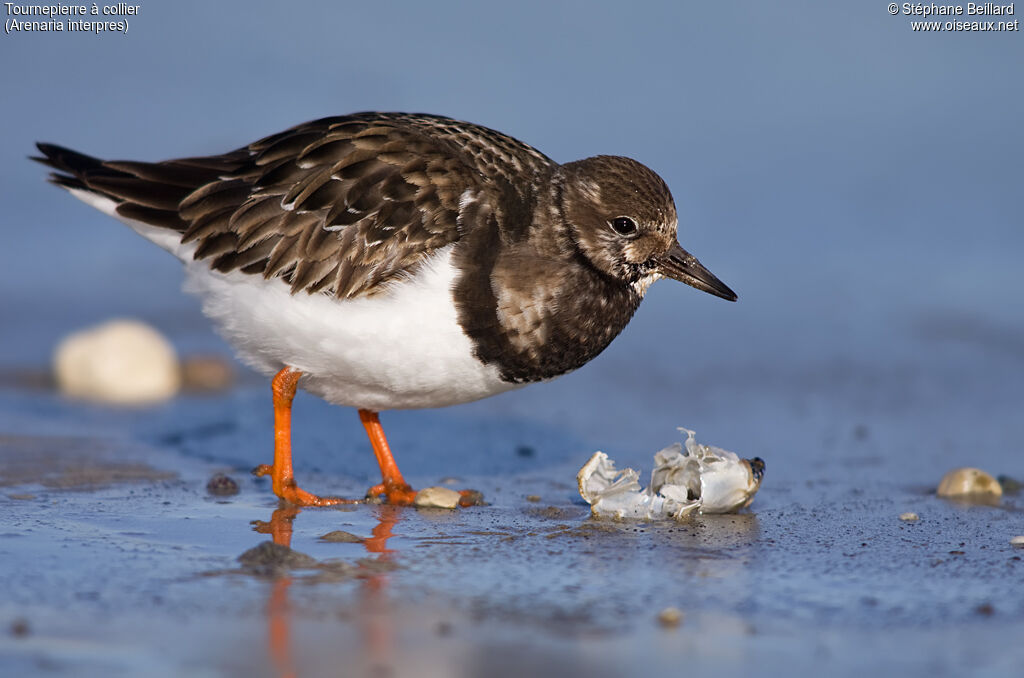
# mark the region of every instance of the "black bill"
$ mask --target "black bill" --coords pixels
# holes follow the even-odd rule
[[[737,295],[727,286],[701,264],[696,258],[681,247],[678,243],[674,243],[666,253],[658,257],[656,270],[664,276],[687,284],[695,288],[730,301],[737,301]]]

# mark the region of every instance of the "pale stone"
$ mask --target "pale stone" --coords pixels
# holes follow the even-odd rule
[[[98,402],[123,405],[135,405],[161,401],[172,397],[179,391],[181,380],[177,357],[171,344],[156,330],[142,322],[131,320],[115,320],[69,335],[59,344],[55,352],[53,361],[56,380],[61,391],[68,396]]]
[[[1002,496],[1002,488],[996,479],[985,471],[975,468],[966,467],[950,471],[942,479],[937,490],[937,495],[941,497],[953,498],[976,497],[992,497],[997,498]]]
[[[657,619],[660,625],[666,628],[674,628],[679,626],[682,624],[684,616],[682,611],[674,607],[668,607],[661,610],[658,615]]]
[[[915,522],[919,520],[918,514],[913,512],[907,512],[900,514],[899,519],[905,522]]]
[[[428,487],[418,492],[414,500],[414,505],[418,507],[429,508],[436,508],[455,509],[459,505],[459,501],[461,497],[460,493],[452,489],[441,487]]]

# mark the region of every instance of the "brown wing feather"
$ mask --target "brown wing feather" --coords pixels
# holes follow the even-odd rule
[[[503,201],[520,175],[551,171],[555,164],[533,148],[495,131],[446,118],[415,114],[365,113],[310,122],[263,139],[226,155],[155,163],[103,162],[56,147],[39,147],[48,156],[43,161],[72,176],[57,175],[58,182],[79,184],[118,201],[118,213],[182,232],[182,242],[196,242],[195,259],[206,259],[218,271],[238,270],[284,280],[294,292],[327,293],[343,299],[381,291],[387,283],[415,269],[428,254],[460,239],[460,200],[467,189],[477,197]]]

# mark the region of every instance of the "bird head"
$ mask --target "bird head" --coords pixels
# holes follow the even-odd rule
[[[698,289],[731,301],[736,301],[736,294],[709,271],[677,242],[677,214],[673,199],[665,182],[654,172],[635,160],[616,156],[597,156],[564,165],[560,168],[561,194],[560,207],[562,215],[583,255],[601,272],[630,284],[642,295],[653,282],[663,277],[680,281]]]

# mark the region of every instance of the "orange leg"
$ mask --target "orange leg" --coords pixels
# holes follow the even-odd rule
[[[374,497],[384,493],[389,504],[396,505],[411,505],[417,494],[405,481],[394,459],[380,423],[377,412],[359,409],[359,416],[366,430],[381,470],[382,478],[382,483],[374,486],[367,491],[367,497]]]
[[[327,506],[345,503],[356,503],[352,500],[317,496],[299,488],[294,479],[291,452],[291,407],[302,372],[287,366],[276,374],[272,381],[275,422],[274,464],[270,465],[263,464],[253,470],[253,474],[258,476],[271,475],[273,492],[284,501],[297,506]]]

